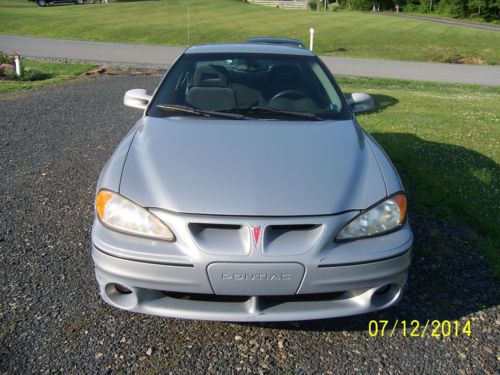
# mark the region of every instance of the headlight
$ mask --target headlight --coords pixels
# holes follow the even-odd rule
[[[96,211],[98,216],[102,223],[113,229],[120,231],[143,236],[156,238],[169,241],[173,241],[175,236],[165,223],[146,209],[130,201],[117,193],[105,190],[101,190],[97,195],[96,204]]]
[[[336,236],[336,240],[340,241],[360,238],[383,234],[394,230],[402,226],[406,218],[407,204],[407,200],[405,194],[397,194],[383,201],[372,208],[365,211],[360,214],[347,224]]]

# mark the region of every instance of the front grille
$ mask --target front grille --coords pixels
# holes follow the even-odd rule
[[[237,230],[241,229],[242,225],[228,224],[204,223],[192,223],[190,224],[189,225],[190,229],[195,232],[213,229],[220,230]]]
[[[317,224],[294,224],[292,225],[273,225],[266,227],[264,238],[264,254],[273,256],[290,255],[295,255],[302,254],[312,249],[323,233],[324,226]]]
[[[242,225],[234,224],[202,223],[191,223],[188,225],[191,235],[201,249],[210,254],[217,255],[248,255],[250,251],[250,241],[248,228]]]
[[[283,231],[281,232],[296,231],[305,231],[312,230],[318,227],[320,225],[310,224],[299,224],[295,225],[272,225],[268,227],[268,230],[272,232],[278,232]]]
[[[249,300],[249,296],[229,296],[223,295],[203,294],[191,293],[169,292],[165,292],[166,295],[172,298],[180,299],[185,300],[199,301],[208,302],[231,302],[240,303],[245,302]]]
[[[262,225],[263,232],[258,239],[252,238],[252,234],[251,226],[244,223],[229,224],[192,222],[188,225],[191,235],[201,249],[210,254],[217,255],[239,255],[245,256],[250,253],[256,239],[260,242],[256,246],[263,252],[263,255],[273,256],[296,255],[305,253],[312,249],[318,242],[324,230],[324,225],[320,224],[292,224]]]
[[[256,296],[261,304],[276,304],[290,302],[308,302],[325,301],[338,300],[349,297],[346,292],[340,290],[340,292],[305,294],[300,294],[281,296]],[[172,298],[195,301],[212,302],[221,302],[228,303],[226,302],[242,303],[250,300],[253,296],[233,296],[209,294],[186,293],[174,292],[165,292],[166,295]]]
[[[340,299],[346,293],[342,291],[340,292],[323,293],[307,294],[298,294],[290,296],[266,296],[258,297],[264,302],[277,303],[282,302],[280,303],[289,302],[303,302],[326,301]]]

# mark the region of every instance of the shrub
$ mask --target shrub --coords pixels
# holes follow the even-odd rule
[[[16,79],[17,77],[15,73],[15,71],[13,67],[14,61],[14,55],[9,55],[4,53],[0,51],[0,77],[3,78],[12,79]]]
[[[5,52],[0,51],[0,64],[7,64],[11,65],[14,63],[14,59],[15,55],[10,55],[3,53]]]
[[[371,10],[374,2],[371,0],[347,0],[347,5],[348,9],[352,10],[367,11]]]
[[[18,78],[14,69],[10,68],[5,68],[0,70],[0,77],[3,78],[10,80],[17,80]]]
[[[426,0],[423,0],[416,8],[417,12],[420,13],[427,13],[431,12],[431,5],[430,1]]]
[[[23,72],[20,79],[22,81],[38,81],[47,79],[52,78],[52,74],[42,72],[36,69],[30,69],[23,71]]]
[[[6,54],[0,51],[0,78],[9,80],[32,81],[38,81],[47,79],[52,78],[53,74],[45,73],[36,69],[25,69],[21,58],[21,77],[17,76],[14,66],[14,62],[16,54]]]
[[[310,9],[314,11],[316,11],[318,7],[318,3],[314,0],[310,0],[308,3]]]
[[[337,12],[340,8],[340,4],[337,3],[333,3],[329,5],[329,9],[333,12]]]
[[[150,0],[108,0],[109,3],[114,2],[133,2],[148,1],[152,1]]]
[[[326,4],[326,9],[327,11],[329,7],[328,0],[318,0],[317,5],[317,10],[323,11],[325,10],[325,6]]]
[[[443,1],[438,3],[437,8],[437,12],[441,14],[449,16],[454,18],[458,18],[463,15],[465,14],[464,7],[460,2],[454,0],[449,2]]]

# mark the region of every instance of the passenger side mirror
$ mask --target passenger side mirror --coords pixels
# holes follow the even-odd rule
[[[373,99],[370,95],[363,93],[352,93],[350,98],[347,99],[348,103],[351,107],[353,112],[356,113],[367,111],[374,109],[374,103]]]
[[[152,97],[151,95],[147,95],[146,90],[142,89],[131,89],[126,92],[124,98],[124,105],[130,107],[134,108],[145,109],[148,105]]]

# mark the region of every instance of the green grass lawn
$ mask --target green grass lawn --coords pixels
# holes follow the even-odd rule
[[[499,228],[500,180],[500,88],[486,88],[478,86],[441,85],[429,83],[367,79],[342,78],[338,81],[345,92],[367,92],[374,95],[379,109],[369,114],[357,116],[360,122],[382,145],[398,168],[408,193],[410,205],[416,213],[430,221],[441,218],[464,223],[471,229],[471,233],[460,233],[461,237],[466,237],[482,251],[494,266],[496,276],[500,278],[500,234]],[[453,249],[454,244],[444,241],[428,252]]]
[[[386,59],[429,61],[445,61],[449,58],[457,55],[469,58],[478,58],[490,64],[500,64],[500,32],[473,29],[423,21],[353,12],[315,12],[299,10],[287,10],[263,7],[234,0],[190,0],[190,44],[208,42],[241,41],[250,36],[287,36],[297,38],[308,43],[310,26],[316,29],[315,49],[317,53],[331,55]],[[24,0],[2,0],[0,4],[0,33],[89,40],[172,45],[187,45],[187,0],[147,1],[120,3],[59,6],[40,8]]]
[[[91,69],[95,66],[88,64],[45,62],[30,60],[24,60],[23,62],[25,69],[36,69],[40,71],[42,79],[34,81],[24,81],[0,79],[0,94],[9,93],[55,83],[61,82],[75,77]]]
[[[409,13],[405,12],[401,14],[406,14],[418,16],[422,16],[426,17],[443,19],[455,21],[463,21],[463,22],[479,24],[492,25],[497,26],[495,25],[500,25],[500,20],[485,21],[484,19],[474,17],[472,18],[456,18],[446,14],[436,13],[412,13],[414,12]]]

